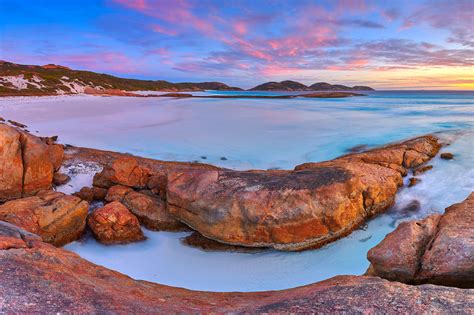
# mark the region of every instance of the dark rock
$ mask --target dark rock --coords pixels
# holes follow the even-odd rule
[[[414,186],[420,182],[421,182],[421,180],[417,178],[413,177],[409,179],[409,182],[408,187],[410,187]]]
[[[68,175],[61,173],[54,173],[53,178],[53,184],[57,186],[63,185],[69,182],[71,179]]]
[[[450,153],[444,152],[446,153],[441,153],[440,157],[443,159],[448,160],[450,160],[454,158],[454,155],[451,153]]]

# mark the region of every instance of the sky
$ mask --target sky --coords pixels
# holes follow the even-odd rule
[[[474,0],[425,1],[409,0],[388,1],[348,0],[317,1],[295,0],[281,1],[269,0],[51,0],[0,0],[0,59],[21,64],[61,64],[72,68],[111,74],[123,77],[146,79],[160,79],[176,82],[220,81],[230,85],[248,88],[267,81],[295,80],[307,84],[323,82],[351,85],[368,85],[378,89],[474,89]]]

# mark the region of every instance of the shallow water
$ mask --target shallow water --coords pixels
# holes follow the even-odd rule
[[[296,253],[269,251],[251,254],[206,252],[181,245],[180,240],[186,233],[145,232],[148,238],[145,242],[120,246],[103,246],[91,238],[65,246],[91,261],[127,274],[135,278],[193,289],[216,291],[251,291],[289,288],[314,282],[339,274],[362,274],[367,268],[366,252],[402,221],[422,217],[439,212],[453,203],[461,201],[474,189],[474,92],[373,92],[367,97],[336,99],[251,100],[247,99],[169,99],[102,97],[88,96],[0,99],[0,116],[28,124],[31,131],[37,130],[43,135],[58,134],[63,143],[109,149],[162,159],[190,161],[196,160],[238,169],[257,168],[292,168],[299,163],[330,159],[345,153],[349,148],[361,144],[373,146],[431,132],[438,132],[441,137],[452,144],[442,149],[455,154],[455,160],[445,161],[437,157],[432,162],[434,169],[420,176],[422,182],[413,188],[401,188],[394,208],[369,222],[367,227],[321,249]],[[61,188],[69,193],[91,182],[90,172],[95,166],[82,166],[68,169],[75,177],[74,182]],[[416,199],[421,207],[411,212],[405,209]]]

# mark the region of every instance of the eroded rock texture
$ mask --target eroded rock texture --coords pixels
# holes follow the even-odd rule
[[[107,244],[116,244],[133,242],[143,240],[145,239],[138,220],[123,204],[118,201],[114,201],[94,211],[88,218],[88,225],[97,239],[101,242]]]
[[[47,190],[38,192],[36,196],[27,197],[6,202],[0,206],[0,221],[4,221],[18,226],[30,232],[41,236],[43,240],[56,246],[61,246],[75,240],[81,236],[85,228],[86,220],[89,204],[77,197],[65,195],[62,193]]]
[[[385,280],[376,277],[340,276],[306,286],[287,290],[249,293],[218,293],[186,290],[132,279],[124,275],[93,264],[68,251],[41,242],[40,238],[6,223],[0,221],[0,312],[5,313],[123,313],[146,314],[181,313],[325,313],[329,314],[362,312],[367,314],[378,313],[390,314],[411,313],[429,313],[442,314],[446,313],[467,314],[474,312],[474,290],[470,290],[431,285],[412,286]]]
[[[228,244],[255,247],[271,247],[282,250],[299,250],[309,248],[316,248],[346,235],[359,226],[368,218],[385,210],[393,204],[398,187],[403,184],[402,178],[410,168],[416,167],[428,161],[436,155],[440,147],[436,138],[432,136],[426,136],[357,154],[348,155],[331,161],[319,163],[307,163],[296,167],[294,171],[236,171],[220,169],[197,169],[178,171],[167,174],[167,196],[168,208],[171,214],[208,238]]]
[[[402,223],[379,244],[368,252],[368,258],[371,263],[369,274],[376,275],[387,279],[409,283],[431,283],[459,287],[474,288],[474,192],[465,201],[448,207],[443,215],[433,215],[423,220],[406,222]]]

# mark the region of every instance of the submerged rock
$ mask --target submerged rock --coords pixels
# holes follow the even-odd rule
[[[141,281],[137,281],[119,273],[91,263],[71,252],[42,243],[39,238],[14,226],[0,222],[0,271],[2,275],[0,286],[0,303],[2,311],[9,313],[128,313],[139,314],[162,313],[352,313],[356,310],[360,312],[397,314],[402,313],[463,313],[468,314],[474,311],[474,291],[440,286],[428,285],[413,286],[384,280],[377,277],[349,276],[340,276],[305,286],[286,290],[242,293],[236,292],[212,292],[194,291]]]
[[[473,215],[474,207],[474,192],[469,197],[461,203],[448,207],[443,215],[433,215],[423,220],[406,222],[402,223],[379,244],[368,252],[368,258],[371,263],[371,269],[370,274],[382,277],[391,280],[409,283],[428,283],[469,288],[474,288],[474,219]]]
[[[47,190],[49,191],[41,191],[35,196],[9,201],[0,206],[0,220],[14,224],[32,233],[40,235],[44,241],[52,244],[56,246],[61,246],[75,240],[81,236],[85,227],[89,204],[77,197],[65,195],[61,193]]]
[[[249,171],[215,170],[186,170],[168,175],[167,198],[169,211],[174,216],[207,237],[227,244],[254,247],[271,247],[282,250],[299,250],[309,248],[316,248],[346,235],[364,223],[366,219],[389,208],[393,203],[398,187],[403,184],[402,178],[408,168],[416,167],[426,162],[436,155],[440,147],[436,137],[426,136],[357,154],[348,155],[331,161],[319,163],[307,163],[296,167],[295,171]]]
[[[427,171],[432,169],[434,167],[431,165],[427,165],[425,166],[419,167],[415,169],[414,168],[413,175],[415,176],[426,172]]]
[[[191,235],[187,236],[182,239],[182,243],[189,246],[201,249],[205,251],[228,252],[251,253],[264,251],[266,249],[230,245],[215,241],[205,237],[198,232],[193,232]]]
[[[446,152],[445,153],[441,153],[440,157],[445,160],[450,160],[454,158],[454,154]]]
[[[114,201],[94,211],[88,218],[87,222],[94,235],[101,243],[110,244],[116,244],[133,242],[142,240],[145,238],[141,229],[138,219],[121,203],[117,201]]]
[[[412,187],[419,183],[420,181],[421,183],[421,180],[415,177],[411,177],[413,178],[409,178],[409,180],[408,187]]]

